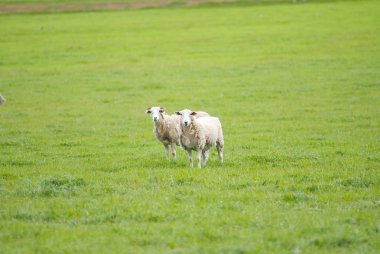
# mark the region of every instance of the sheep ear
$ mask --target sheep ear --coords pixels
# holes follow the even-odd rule
[[[193,116],[197,114],[197,112],[193,112],[195,111],[191,112],[190,116],[191,115],[193,115]]]
[[[146,113],[149,114],[151,113],[151,109],[150,111],[151,107],[150,107],[146,109]]]
[[[178,111],[176,111],[175,113],[176,115],[180,115],[182,114]]]
[[[160,108],[159,112],[161,113],[165,112],[165,108],[161,107]]]

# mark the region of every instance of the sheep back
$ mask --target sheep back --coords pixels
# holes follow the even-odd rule
[[[195,119],[196,118],[205,117],[206,116],[210,116],[207,112],[201,111],[196,111]]]

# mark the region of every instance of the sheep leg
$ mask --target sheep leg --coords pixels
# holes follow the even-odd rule
[[[164,144],[165,151],[167,159],[168,160],[170,160],[169,154],[169,150],[168,145]]]
[[[219,145],[217,145],[217,149],[219,158],[220,164],[223,164],[223,147]]]
[[[190,164],[190,167],[193,168],[193,165],[192,152],[191,150],[186,151],[188,152],[188,156]]]
[[[221,128],[219,128],[219,136],[217,142],[217,148],[220,164],[223,164],[223,152],[224,144],[223,133]]]
[[[201,162],[202,150],[197,150],[197,154],[196,161],[197,159],[198,168],[201,168]]]
[[[208,151],[203,151],[202,154],[203,163],[205,166],[209,157],[209,155]]]
[[[175,161],[176,158],[176,145],[174,142],[172,145],[171,143],[172,156]]]

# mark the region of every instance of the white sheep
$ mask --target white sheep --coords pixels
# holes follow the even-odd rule
[[[187,109],[183,109],[185,110],[174,112],[181,117],[180,124],[180,138],[179,138],[181,147],[185,149],[188,153],[190,167],[193,167],[192,150],[197,150],[197,164],[200,169],[202,165],[201,160],[201,155],[203,160],[203,165],[205,166],[209,157],[208,150],[213,147],[216,146],[218,152],[219,160],[222,165],[223,161],[223,151],[224,143],[222,129],[221,124],[218,118],[209,116],[196,118],[197,114],[198,113]]]
[[[0,105],[5,103],[6,101],[4,97],[0,94]]]
[[[150,107],[146,109],[146,113],[151,115],[154,125],[153,131],[157,139],[164,145],[166,156],[168,160],[170,159],[169,152],[169,145],[171,145],[171,149],[173,158],[174,160],[176,157],[176,145],[180,145],[179,141],[180,125],[180,117],[177,115],[166,115],[164,107]],[[206,116],[210,115],[208,113],[199,111],[201,112],[196,112],[199,114],[198,117]]]

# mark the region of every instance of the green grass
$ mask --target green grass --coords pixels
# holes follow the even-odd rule
[[[121,3],[142,2],[158,2],[162,0],[76,0],[78,1],[72,0],[0,0],[0,3],[13,4],[18,3],[27,4],[31,3],[46,4],[52,4],[71,3]],[[173,1],[183,2],[186,0],[174,0]]]
[[[317,2],[321,2],[342,1],[340,0],[0,0],[0,8],[2,4],[44,4],[48,5],[63,4],[84,4],[107,3],[123,3],[130,4],[153,3],[162,3],[163,5],[176,6],[181,6],[189,4],[218,4],[218,5],[222,3],[230,5],[233,4],[254,5],[284,3],[296,3]],[[350,0],[353,1],[361,1],[359,0]]]
[[[149,9],[132,11],[59,14],[0,15],[0,91],[8,101],[0,107],[0,239],[1,253],[378,253],[380,248],[380,176],[380,118],[380,43],[379,22],[380,10],[378,1],[343,1],[339,2],[242,7]],[[189,169],[185,152],[178,150],[178,161],[166,161],[163,147],[153,137],[151,119],[144,113],[146,106],[164,105],[170,113],[185,108],[203,110],[221,118],[225,139],[225,164],[220,168],[214,149],[207,168]]]
[[[35,4],[33,3],[42,4],[53,4],[76,3],[146,3],[163,2],[170,3],[176,5],[176,4],[181,5],[186,4],[189,0],[0,0],[0,4]],[[234,0],[233,2],[248,3],[246,4],[269,3],[277,3],[286,2],[290,3],[294,0]],[[295,0],[304,2],[309,1],[326,1],[324,0]],[[205,0],[202,2],[217,2],[219,1],[213,0]],[[232,2],[232,0],[227,0],[226,2]]]

